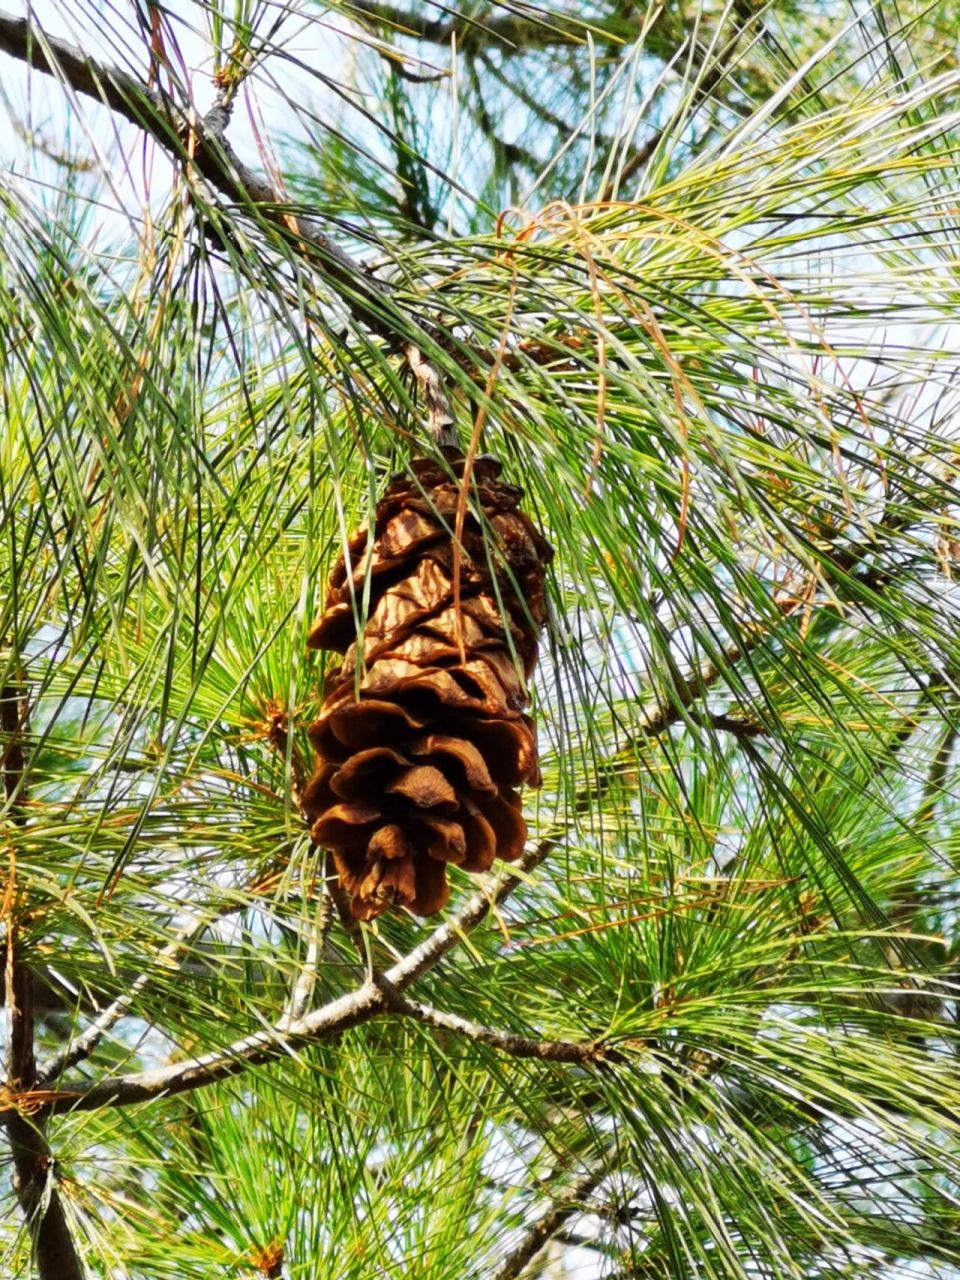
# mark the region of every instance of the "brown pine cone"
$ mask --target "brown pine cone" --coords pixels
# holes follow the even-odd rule
[[[316,843],[330,848],[356,918],[370,919],[397,903],[422,916],[440,911],[447,901],[446,863],[454,863],[473,873],[488,870],[496,856],[510,862],[520,857],[527,834],[517,787],[539,784],[534,723],[524,712],[529,702],[525,684],[536,666],[538,633],[546,617],[544,579],[553,551],[518,506],[523,491],[498,480],[502,465],[493,457],[476,459],[461,546],[459,610],[455,599],[453,535],[464,463],[458,454],[447,469],[430,459],[414,459],[408,472],[394,477],[378,505],[371,546],[365,529],[354,535],[331,573],[324,612],[307,643],[344,654],[343,666],[327,680],[321,713],[309,732],[317,753],[316,770],[302,797]],[[356,620],[369,578],[369,617],[358,637]]]

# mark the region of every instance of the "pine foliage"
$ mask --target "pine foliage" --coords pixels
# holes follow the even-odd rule
[[[960,680],[956,5],[823,3],[382,4],[373,0],[278,6],[262,0],[98,10],[83,0],[36,15],[29,50],[4,61],[5,160],[0,182],[0,816],[7,1035],[0,1272],[50,1280],[41,1245],[56,1212],[91,1278],[545,1278],[960,1277],[960,1138],[957,1016]],[[456,556],[463,590],[443,625],[407,635],[443,649],[425,693],[375,686],[402,730],[388,743],[327,733],[336,715],[407,656],[376,653],[378,611],[400,608],[397,585]],[[442,552],[377,576],[388,501],[424,517]],[[196,121],[217,104],[236,155],[269,179],[272,201],[226,183]],[[420,359],[435,371],[475,478],[467,485],[430,434]],[[437,688],[469,663],[507,692],[496,705],[450,710]],[[439,817],[389,788],[426,766],[453,792]],[[381,752],[369,797],[333,786],[349,762],[344,749]],[[368,851],[390,829],[410,864],[388,893]],[[337,804],[376,806],[362,850],[330,818]],[[77,72],[56,36],[143,85]],[[513,558],[495,524],[507,516],[531,545]],[[20,38],[0,14],[0,48]],[[314,747],[330,767],[310,782]]]

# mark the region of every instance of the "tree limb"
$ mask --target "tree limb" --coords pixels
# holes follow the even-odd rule
[[[569,834],[570,815],[554,826],[520,861],[517,872],[503,877],[493,892],[480,891],[423,942],[382,973],[373,975],[357,989],[300,1018],[285,1015],[275,1026],[239,1039],[224,1049],[157,1069],[100,1080],[83,1090],[58,1092],[53,1098],[21,1099],[21,1104],[43,1115],[73,1110],[92,1110],[104,1106],[124,1106],[186,1091],[225,1079],[250,1065],[276,1058],[302,1044],[333,1038],[397,1006],[398,998],[485,920],[494,907],[504,902]],[[651,700],[627,746],[639,747],[644,740],[656,737],[687,717],[688,709],[722,677],[725,668],[739,661],[770,637],[770,631],[757,628],[746,640],[725,650],[720,664],[711,662],[683,673],[675,669],[670,701],[658,696]],[[408,1000],[409,1015],[426,1023],[455,1030],[510,1053],[511,1046],[520,1050],[518,1056],[547,1057],[538,1041],[487,1028]],[[611,776],[602,776],[579,792],[572,807],[573,816],[587,812],[602,798],[611,783]],[[595,1045],[565,1047],[557,1052],[571,1055],[563,1060],[600,1061]]]
[[[488,917],[493,908],[502,904],[559,845],[569,832],[569,816],[557,824],[519,862],[517,872],[503,877],[493,892],[481,891],[473,895],[456,915],[438,927],[427,939],[385,971],[372,977],[358,989],[298,1019],[287,1015],[274,1027],[240,1039],[225,1049],[159,1069],[101,1080],[85,1090],[64,1091],[49,1101],[38,1100],[36,1106],[45,1113],[74,1109],[88,1110],[107,1105],[123,1106],[193,1089],[226,1078],[247,1065],[272,1059],[300,1044],[331,1038],[374,1017],[430,970]],[[758,628],[738,645],[727,647],[719,664],[711,662],[683,673],[674,669],[671,700],[657,696],[649,702],[638,727],[626,745],[628,749],[660,735],[684,719],[695,702],[721,679],[725,668],[736,663],[769,638],[770,632]],[[484,1028],[414,1002],[404,1001],[421,1021],[463,1032],[507,1051],[513,1034]],[[604,796],[612,777],[604,776],[580,790],[571,809],[574,817],[588,811]],[[512,1042],[532,1051],[524,1056],[543,1056],[530,1048],[541,1043],[521,1037]],[[588,1059],[583,1045],[569,1050],[580,1063]],[[596,1046],[586,1046],[597,1062]]]
[[[395,304],[389,284],[373,278],[312,219],[299,217],[270,183],[245,166],[225,138],[229,110],[219,102],[202,120],[193,112],[178,111],[157,91],[117,67],[99,63],[68,42],[48,35],[35,23],[0,11],[0,50],[66,83],[75,91],[94,98],[156,139],[178,163],[200,174],[210,186],[277,231],[303,262],[331,285],[354,319],[389,341],[398,342],[427,404],[430,431],[440,444],[455,444],[454,418],[439,374],[418,344],[434,338]]]
[[[559,1042],[563,1048],[543,1050],[543,1042],[484,1027],[405,999],[398,1007],[398,998],[484,921],[494,907],[505,901],[569,833],[569,818],[551,829],[519,863],[518,872],[502,878],[494,892],[477,892],[454,917],[438,927],[429,938],[381,974],[372,975],[361,987],[300,1018],[285,1015],[275,1026],[239,1039],[224,1049],[157,1069],[103,1079],[83,1090],[59,1091],[53,1098],[21,1099],[21,1103],[44,1115],[73,1110],[93,1110],[103,1106],[125,1106],[183,1092],[228,1078],[247,1066],[277,1058],[303,1044],[334,1038],[392,1008],[427,1024],[444,1027],[519,1056],[579,1062],[602,1061],[595,1044],[585,1046]],[[749,640],[724,652],[723,667],[711,662],[684,675],[675,672],[672,701],[652,700],[630,745],[658,736],[683,719],[689,707],[722,677],[724,666],[735,662],[769,637],[759,628]],[[610,785],[610,778],[604,777],[580,790],[572,810],[578,816],[595,805]]]
[[[83,1280],[83,1270],[65,1213],[54,1160],[46,1139],[44,1118],[33,1119],[17,1109],[7,1111],[2,1121],[10,1148],[13,1168],[13,1188],[26,1221],[40,1280]],[[5,999],[8,1027],[6,1062],[7,1092],[17,1094],[30,1090],[36,1082],[33,1003],[33,974],[19,957],[20,934],[16,914],[15,864],[11,855],[6,901]],[[5,743],[0,761],[4,798],[10,821],[18,826],[24,825],[26,761],[23,745],[27,713],[21,690],[7,683],[0,690],[0,725]]]
[[[379,1016],[398,1015],[480,1042],[516,1058],[596,1066],[621,1060],[619,1052],[596,1042],[581,1043],[535,1039],[488,1027],[400,996],[377,974],[359,988],[302,1017],[286,1014],[275,1027],[243,1037],[224,1049],[156,1069],[101,1079],[85,1089],[10,1093],[4,1101],[7,1111],[34,1117],[80,1110],[128,1106],[218,1083],[250,1065],[278,1058],[302,1045],[330,1039]]]

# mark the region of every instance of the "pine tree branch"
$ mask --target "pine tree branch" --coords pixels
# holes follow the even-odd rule
[[[192,1059],[151,1070],[102,1079],[83,1089],[30,1094],[29,1090],[5,1099],[8,1112],[18,1107],[34,1117],[73,1111],[128,1106],[188,1091],[222,1081],[252,1065],[276,1059],[304,1045],[338,1037],[346,1031],[381,1016],[403,1016],[463,1036],[519,1058],[597,1066],[621,1060],[620,1053],[601,1044],[539,1040],[484,1026],[400,996],[378,974],[353,991],[304,1016],[285,1015],[276,1026],[239,1039],[229,1046]]]
[[[219,102],[203,119],[172,106],[160,93],[121,69],[98,62],[64,40],[47,35],[36,23],[0,11],[0,50],[61,81],[77,92],[95,99],[156,139],[187,172],[197,172],[210,186],[281,235],[285,243],[309,269],[316,271],[335,291],[352,316],[382,338],[399,345],[427,405],[430,432],[442,444],[455,444],[454,418],[438,371],[423,353],[422,343],[436,340],[395,304],[389,284],[371,277],[362,266],[326,234],[316,221],[299,215],[269,183],[245,165],[225,138],[229,110]]]
[[[74,1111],[88,1111],[106,1107],[124,1107],[186,1092],[227,1079],[250,1066],[270,1061],[288,1054],[298,1046],[338,1037],[348,1030],[369,1021],[386,1008],[383,995],[370,981],[360,987],[299,1019],[284,1018],[278,1025],[239,1039],[223,1049],[151,1070],[104,1078],[82,1090],[59,1090],[53,1098],[21,1099],[23,1106],[33,1106],[34,1114],[45,1115]]]
[[[494,892],[477,892],[454,917],[438,927],[429,938],[381,974],[372,975],[362,986],[299,1019],[287,1014],[273,1027],[239,1039],[227,1047],[188,1061],[153,1070],[100,1080],[83,1090],[59,1092],[53,1099],[36,1099],[33,1113],[45,1115],[72,1110],[92,1110],[105,1106],[125,1106],[183,1092],[228,1078],[250,1065],[274,1059],[302,1044],[331,1039],[386,1012],[400,1000],[419,1021],[455,1030],[508,1052],[515,1048],[520,1056],[547,1058],[541,1042],[483,1027],[402,998],[402,993],[436,965],[528,879],[529,874],[555,850],[569,834],[570,818],[591,810],[604,795],[612,780],[605,776],[581,790],[565,820],[552,828],[518,864],[518,872],[502,878]],[[684,674],[674,669],[671,700],[652,699],[627,745],[637,747],[645,740],[657,737],[688,716],[688,710],[721,679],[724,672],[770,638],[771,631],[757,628],[748,638],[724,651],[721,663],[707,663]],[[556,1052],[571,1055],[562,1060],[599,1061],[596,1046],[566,1045]],[[858,556],[846,556],[841,569],[841,579],[854,586]],[[872,545],[863,547],[860,559],[872,550]]]
[[[83,1280],[83,1269],[67,1220],[53,1157],[46,1139],[44,1118],[33,1118],[14,1108],[1,1117],[12,1157],[14,1191],[25,1218],[40,1280]],[[6,1092],[16,1095],[33,1088],[36,1081],[32,971],[20,960],[20,934],[16,917],[16,869],[12,856],[6,895],[5,1000],[8,1028],[6,1060]],[[0,690],[0,728],[5,743],[0,761],[4,799],[9,821],[18,826],[25,825],[26,774],[27,764],[23,745],[27,718],[26,701],[21,690],[7,683]]]

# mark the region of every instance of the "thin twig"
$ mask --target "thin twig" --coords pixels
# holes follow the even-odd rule
[[[545,1061],[591,1065],[610,1063],[623,1060],[623,1055],[597,1041],[580,1043],[532,1038],[479,1024],[462,1017],[404,997],[387,989],[384,994],[391,1011],[437,1029],[450,1031],[460,1036],[489,1046],[512,1057]]]
[[[118,997],[79,1035],[41,1065],[36,1074],[35,1085],[37,1089],[48,1088],[69,1069],[90,1057],[105,1036],[130,1013],[136,997],[149,987],[156,976],[158,967],[166,967],[186,950],[195,939],[213,924],[248,904],[242,902],[232,902],[201,920],[194,920],[178,932],[157,955],[156,962],[148,967],[134,982],[128,990]],[[318,959],[324,952],[334,917],[334,907],[328,886],[324,884],[313,938],[309,944],[304,966],[299,972],[291,994],[287,1017],[278,1027],[297,1024],[302,1017],[315,984]]]
[[[48,1086],[65,1072],[90,1056],[109,1032],[128,1015],[136,999],[154,980],[158,966],[163,967],[175,961],[197,937],[213,924],[246,905],[242,902],[230,902],[204,918],[191,920],[157,953],[156,960],[137,977],[129,989],[108,1005],[84,1031],[41,1065],[36,1076],[37,1087]],[[291,795],[301,813],[300,798],[307,779],[306,766],[293,735],[288,735],[286,717],[277,712],[270,720],[267,738],[271,745],[289,761]],[[322,936],[325,942],[329,927],[329,919]],[[316,954],[313,956],[313,972],[315,977]]]
[[[138,976],[129,988],[104,1009],[86,1029],[40,1066],[35,1081],[37,1087],[47,1087],[71,1068],[90,1056],[108,1033],[129,1014],[136,999],[154,980],[158,968],[170,965],[209,927],[247,904],[241,901],[229,903],[200,919],[190,920],[157,954],[155,961]],[[333,904],[328,885],[324,883],[321,893],[321,903],[317,918],[315,937],[309,946],[304,968],[297,977],[287,1015],[294,1022],[302,1016],[315,983],[317,961],[325,946],[333,920]],[[286,718],[278,714],[271,719],[267,740],[289,763],[291,797],[302,813],[300,800],[307,778],[306,764],[292,735],[288,735]]]
[[[607,1160],[602,1160],[598,1166],[584,1175],[556,1197],[544,1212],[526,1227],[520,1239],[507,1254],[491,1280],[516,1280],[534,1258],[557,1233],[569,1219],[584,1210],[586,1200],[595,1190],[607,1172]]]
[[[291,993],[286,1017],[282,1025],[297,1025],[303,1018],[309,1005],[316,984],[318,959],[324,950],[335,916],[334,900],[328,883],[325,879],[322,884],[320,903],[314,922],[313,935],[309,941],[304,962]]]
[[[223,1049],[155,1069],[102,1079],[85,1089],[59,1091],[52,1099],[24,1097],[15,1101],[41,1115],[78,1110],[87,1111],[107,1107],[123,1107],[185,1092],[224,1080],[253,1065],[285,1056],[298,1046],[338,1037],[348,1030],[369,1021],[385,1008],[382,993],[368,981],[352,992],[338,998],[298,1020],[283,1020],[277,1025],[241,1038]]]
[[[157,955],[155,964],[149,967],[78,1036],[41,1066],[34,1082],[38,1088],[47,1087],[72,1067],[89,1057],[107,1034],[129,1013],[136,999],[153,981],[157,967],[172,963],[204,930],[244,904],[231,902],[203,919],[189,921]],[[325,881],[321,891],[321,903],[316,919],[314,937],[309,944],[306,959],[292,990],[287,1013],[277,1030],[298,1025],[306,1009],[315,984],[317,961],[325,946],[334,917],[334,903],[329,886]],[[289,759],[291,795],[298,807],[307,777],[306,765],[292,736],[287,734],[286,719],[276,716],[271,722],[268,740],[275,749]]]

